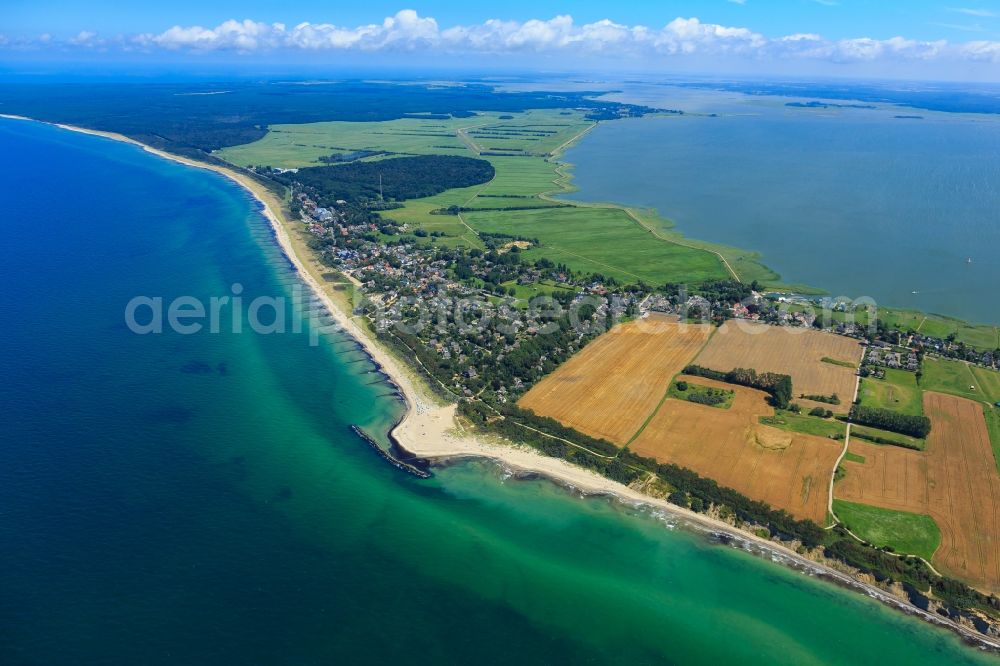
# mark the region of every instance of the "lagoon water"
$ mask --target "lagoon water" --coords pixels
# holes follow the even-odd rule
[[[348,430],[351,423],[382,432],[400,415],[400,405],[347,340],[333,336],[311,347],[305,334],[133,334],[124,326],[124,305],[134,296],[226,296],[238,281],[247,301],[256,295],[288,296],[296,281],[253,201],[221,177],[157,159],[131,146],[24,122],[0,121],[2,262],[0,377],[0,664],[163,664],[388,662],[576,663],[986,663],[990,660],[948,633],[849,592],[601,499],[581,499],[545,480],[509,480],[493,463],[467,462],[439,470],[431,480],[417,480],[385,464]]]
[[[979,114],[939,113],[878,104],[876,109],[844,108],[808,109],[785,107],[790,99],[662,86],[627,86],[615,99],[681,109],[692,114],[680,117],[655,117],[603,124],[565,154],[580,190],[569,198],[590,201],[611,201],[656,209],[687,236],[760,252],[764,263],[779,273],[786,282],[822,288],[836,296],[872,296],[879,304],[956,316],[975,322],[1000,324],[1000,118]]]

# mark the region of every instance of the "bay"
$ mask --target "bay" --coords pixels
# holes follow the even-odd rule
[[[785,282],[821,288],[835,296],[870,297],[881,306],[908,308],[962,318],[975,323],[1000,324],[1000,252],[1000,120],[991,115],[933,112],[881,104],[854,103],[875,108],[794,108],[785,103],[812,103],[816,99],[760,96],[677,87],[626,84],[614,99],[683,110],[689,115],[647,118],[602,124],[566,153],[578,190],[568,198],[585,201],[607,201],[656,209],[687,236],[762,253],[762,262],[779,273]]]

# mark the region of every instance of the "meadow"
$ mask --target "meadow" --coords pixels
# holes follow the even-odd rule
[[[922,376],[919,383],[923,390],[942,392],[979,401],[986,401],[993,403],[1000,401],[1000,372],[980,367],[959,361],[927,357],[923,361]]]
[[[224,148],[213,153],[218,157],[239,166],[265,165],[281,168],[295,168],[322,164],[320,158],[331,154],[361,150],[410,155],[488,153],[498,146],[502,152],[545,156],[594,123],[584,119],[582,112],[544,109],[507,114],[492,112],[464,118],[419,117],[416,113],[406,118],[375,122],[334,121],[302,124],[274,124],[263,138],[252,143]],[[514,156],[501,159],[519,159]]]
[[[840,521],[859,537],[879,547],[890,547],[897,552],[917,555],[930,562],[941,541],[941,532],[932,517],[926,515],[881,508],[839,500],[833,500],[833,511]]]
[[[761,417],[760,422],[765,425],[784,430],[834,439],[844,439],[847,424],[839,420],[821,418],[802,414],[798,414],[785,410],[776,410],[773,415]]]
[[[461,126],[469,123],[469,119],[425,120],[406,118],[375,123],[339,121],[271,126],[266,136],[253,143],[224,148],[213,153],[218,157],[239,166],[265,165],[286,169],[322,165],[320,158],[335,154],[361,150],[370,151],[383,151],[393,154],[466,154],[466,147],[456,133]]]
[[[996,466],[999,474],[1000,472],[1000,408],[992,407],[984,410],[987,427]]]
[[[625,283],[645,282],[652,285],[673,282],[692,283],[727,277],[718,260],[711,253],[653,239],[622,210],[617,208],[570,207],[531,210],[469,212],[461,215],[470,227],[480,232],[503,233],[538,238],[541,244],[524,252],[523,257],[528,260],[545,258],[585,273],[599,273]]]
[[[878,429],[873,427],[854,424],[852,427],[852,437],[870,442],[876,444],[883,445],[898,446],[903,448],[921,451],[926,448],[926,440],[899,433]]]
[[[898,369],[886,368],[884,379],[879,379],[868,377],[862,379],[859,398],[863,406],[867,406],[887,409],[911,415],[923,415],[921,391],[917,384],[916,373]]]

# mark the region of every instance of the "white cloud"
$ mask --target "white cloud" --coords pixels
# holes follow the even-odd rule
[[[999,16],[996,12],[989,10],[974,8],[951,8],[949,11],[975,17],[986,18],[993,18]]]
[[[76,46],[91,47],[100,45],[104,42],[98,38],[98,34],[92,31],[82,30],[74,37],[69,39],[68,43]]]
[[[1000,41],[972,41],[962,45],[961,50],[964,56],[971,60],[978,61],[984,61],[996,63],[1000,63]]]
[[[860,38],[830,40],[812,32],[770,37],[746,28],[702,22],[697,18],[677,17],[661,27],[620,24],[607,19],[579,25],[568,15],[519,22],[493,19],[478,24],[441,27],[434,18],[420,16],[415,10],[403,10],[379,22],[354,27],[305,22],[289,27],[282,23],[230,20],[213,27],[176,25],[162,32],[104,39],[86,30],[65,41],[52,40],[48,47],[80,48],[115,47],[127,50],[260,53],[287,51],[420,52],[455,55],[556,54],[665,62],[668,58],[699,57],[725,57],[749,60],[823,60],[834,63],[889,61],[921,62],[936,59],[958,59],[993,62],[999,60],[1000,42],[984,41],[952,44],[944,41],[922,41],[899,37],[887,39]]]

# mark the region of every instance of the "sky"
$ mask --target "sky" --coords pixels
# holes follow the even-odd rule
[[[136,2],[132,0],[4,0],[0,5],[0,64],[35,61],[144,63],[293,64],[445,69],[482,67],[491,70],[604,71],[724,74],[755,73],[1000,81],[1000,0],[662,0],[658,2],[511,0],[496,3],[431,1],[408,4],[378,0],[340,2],[333,0],[171,0],[167,2]]]

